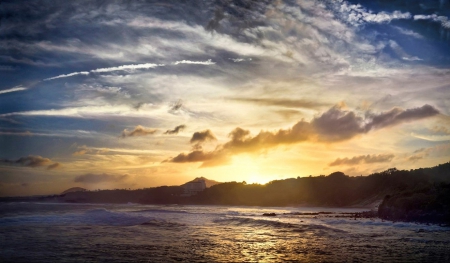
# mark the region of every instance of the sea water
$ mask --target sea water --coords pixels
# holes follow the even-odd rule
[[[350,213],[363,211],[364,209],[317,208],[309,207],[242,207],[220,206],[168,206],[129,204],[78,204],[56,203],[0,203],[0,262],[206,262],[395,262],[450,262],[450,228],[434,225],[384,221],[374,218],[354,218]],[[264,213],[275,213],[277,216],[263,216]]]

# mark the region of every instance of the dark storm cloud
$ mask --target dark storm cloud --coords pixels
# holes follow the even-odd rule
[[[174,162],[207,162],[219,157],[223,159],[232,155],[245,152],[256,152],[261,150],[283,145],[293,144],[305,141],[317,141],[327,143],[333,143],[348,140],[358,135],[364,134],[370,131],[411,121],[426,118],[439,114],[436,109],[428,105],[422,107],[404,110],[399,108],[377,114],[370,113],[366,113],[364,118],[351,111],[343,110],[341,106],[334,106],[320,116],[316,117],[310,122],[303,120],[299,121],[289,129],[280,129],[277,131],[261,131],[255,136],[251,136],[250,131],[238,127],[231,131],[229,135],[230,140],[222,145],[217,146],[215,150],[207,153],[198,147],[194,147],[194,150],[189,154],[182,153],[167,161]],[[344,163],[361,162],[376,162],[387,161],[395,157],[390,155],[384,155],[370,156],[361,156],[350,159],[336,160],[336,165],[340,162]],[[190,143],[201,142],[206,140],[211,132],[207,130],[203,132],[195,132]]]
[[[424,106],[405,110],[400,108],[395,108],[389,111],[376,114],[367,111],[364,118],[356,115],[355,112],[342,110],[340,107],[336,106],[326,112],[319,117],[314,119],[311,123],[315,131],[319,136],[319,140],[322,141],[333,142],[347,140],[359,134],[366,133],[370,131],[396,125],[403,123],[422,119],[434,116],[440,113],[439,111],[430,105],[424,105]]]
[[[127,174],[123,175],[105,174],[107,173],[99,174],[95,174],[90,173],[78,176],[74,179],[74,182],[79,183],[84,183],[91,184],[89,183],[96,184],[94,183],[113,182],[122,182],[128,179],[130,177]]]
[[[204,142],[213,141],[217,140],[217,139],[210,129],[198,132],[196,132],[194,133],[191,138],[190,141],[191,144],[196,144],[200,143],[200,144]]]
[[[335,142],[340,141],[347,140],[355,136],[366,132],[364,125],[364,120],[361,116],[357,116],[355,112],[342,110],[340,107],[336,106],[330,109],[319,117],[315,118],[311,121],[311,125],[314,129],[314,131],[318,136],[320,141]]]
[[[178,134],[178,133],[186,128],[186,125],[178,125],[180,126],[176,126],[173,130],[168,130],[165,132],[163,133],[166,134]]]
[[[0,159],[0,165],[5,165],[20,166],[36,168],[39,167],[47,167],[47,169],[54,169],[61,165],[60,164],[56,162],[54,162],[48,158],[45,158],[38,155],[29,155],[29,156],[18,158],[20,159],[14,160],[4,159]]]
[[[381,154],[377,155],[365,155],[355,156],[351,158],[339,158],[329,164],[329,166],[348,165],[355,165],[363,163],[377,163],[390,162],[395,156],[392,154]]]
[[[230,100],[252,103],[263,105],[274,106],[279,106],[293,108],[301,108],[316,109],[320,107],[328,105],[328,104],[317,102],[305,100],[280,99],[264,98],[230,98]]]
[[[156,133],[157,131],[157,129],[146,128],[140,125],[139,125],[134,128],[134,129],[130,131],[126,129],[124,129],[121,135],[122,138],[131,137],[141,136],[152,135]]]
[[[387,112],[377,115],[368,115],[373,120],[366,125],[366,129],[378,129],[399,124],[399,123],[412,121],[429,117],[436,115],[440,112],[433,107],[429,105],[424,105],[424,106],[416,108],[404,110],[399,108],[395,108]]]
[[[177,156],[169,160],[172,162],[178,163],[193,162],[203,162],[208,161],[216,157],[218,155],[214,152],[205,152],[201,150],[196,150],[187,154],[183,153],[181,153]]]

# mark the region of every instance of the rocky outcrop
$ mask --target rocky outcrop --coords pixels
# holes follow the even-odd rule
[[[442,183],[438,184],[425,186],[417,189],[406,191],[391,195],[386,196],[379,207],[378,212],[379,217],[386,220],[431,223],[439,223],[450,224],[450,203],[447,201],[450,200],[450,184]]]

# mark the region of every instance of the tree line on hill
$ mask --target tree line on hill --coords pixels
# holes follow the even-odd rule
[[[135,190],[109,190],[77,192],[68,193],[61,197],[63,201],[72,202],[119,203],[170,204],[232,205],[267,206],[278,206],[301,205],[339,207],[368,204],[377,200],[381,200],[387,195],[429,188],[438,183],[450,183],[450,162],[430,168],[424,168],[412,170],[398,170],[394,168],[367,176],[351,177],[337,171],[327,176],[303,177],[272,181],[266,185],[254,184],[247,184],[243,182],[231,182],[216,184],[193,196],[183,196],[184,188],[180,186],[165,186]]]

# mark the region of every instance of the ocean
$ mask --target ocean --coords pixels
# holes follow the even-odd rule
[[[169,206],[130,204],[79,204],[57,203],[13,203],[0,203],[0,262],[450,262],[450,228],[434,225],[383,221],[376,218],[355,218],[348,213],[361,212],[365,209],[318,208],[310,207],[242,207],[220,206]],[[264,213],[275,213],[277,216],[263,216]]]

